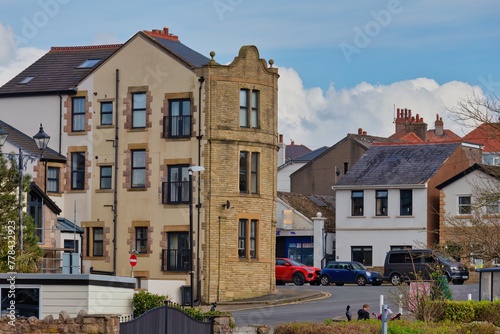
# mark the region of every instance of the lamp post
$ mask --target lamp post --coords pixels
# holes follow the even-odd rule
[[[193,197],[192,184],[193,172],[200,172],[206,169],[202,166],[191,166],[188,168],[189,178],[189,212],[190,234],[190,284],[191,288],[190,299],[190,306],[193,307],[194,305],[194,249],[193,245],[194,241],[193,234]],[[199,262],[197,265],[199,266]]]
[[[18,197],[19,223],[19,245],[20,253],[24,252],[23,251],[23,220],[22,203],[23,181],[23,172],[27,165],[28,161],[33,161],[40,158],[43,154],[43,152],[47,147],[50,137],[43,130],[42,124],[40,124],[39,132],[33,136],[33,138],[40,152],[39,156],[27,154],[24,154],[21,147],[19,147],[19,154],[9,154],[13,156],[17,155],[18,157],[17,167],[19,175]],[[8,132],[0,126],[0,147],[3,146],[8,136]]]

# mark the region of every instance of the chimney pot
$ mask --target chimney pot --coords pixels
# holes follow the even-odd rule
[[[283,143],[283,134],[280,134],[279,137],[279,143]]]
[[[363,131],[362,135],[363,134],[365,137],[367,135],[367,131]]]
[[[358,128],[358,135],[361,135],[362,133],[362,128]]]
[[[291,141],[291,145],[293,146],[294,145],[294,141],[292,139]]]

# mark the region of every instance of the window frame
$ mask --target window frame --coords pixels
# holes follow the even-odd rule
[[[472,199],[471,195],[458,195],[457,200],[457,214],[460,215],[471,215],[472,213]],[[462,199],[463,201],[464,199],[468,199],[468,203],[462,203]]]
[[[260,108],[260,91],[252,89],[244,88],[240,88],[239,105],[239,124],[241,128],[255,129],[260,128],[260,116],[259,112]]]
[[[363,246],[351,246],[351,261],[361,262],[364,266],[372,266],[373,264],[373,246],[370,246],[367,245]],[[362,253],[363,257],[363,260],[361,261],[355,256],[355,252],[360,253]],[[369,255],[368,260],[370,261],[366,261],[367,257],[367,255]]]
[[[167,248],[162,250],[162,271],[168,271],[187,272],[190,270],[190,266],[192,259],[191,249],[189,244],[190,240],[189,233],[182,231],[173,231],[171,232],[167,232]],[[176,248],[171,247],[174,243],[174,238],[175,240]],[[170,254],[174,252],[173,256]]]
[[[238,221],[238,243],[237,241],[238,258],[243,259],[254,259],[258,258],[259,244],[259,220],[257,219],[240,218]]]
[[[261,164],[260,159],[260,152],[253,152],[242,150],[239,154],[239,190],[241,194],[258,194],[260,190],[259,187],[259,168]]]
[[[60,193],[60,167],[48,166],[47,169],[47,192],[54,193]],[[55,171],[56,176],[51,176],[51,171]]]
[[[104,255],[104,228],[102,227],[93,227],[91,228],[92,232],[92,257],[103,257]],[[99,232],[100,230],[100,235],[96,232]],[[96,251],[100,249],[100,252]]]
[[[191,191],[189,188],[189,165],[185,164],[181,165],[169,165],[167,175],[168,181],[163,183],[163,189],[162,200],[163,204],[189,204],[189,192]],[[173,179],[174,176],[180,176],[180,180]],[[186,178],[186,180],[182,179]]]
[[[147,239],[148,241],[148,227],[146,226],[136,226],[135,229],[135,250],[140,254],[147,254],[148,252]]]
[[[186,138],[191,137],[192,133],[192,121],[191,102],[191,98],[185,98],[181,99],[169,99],[168,102],[169,109],[168,118],[168,129],[167,133],[169,138]],[[173,105],[178,103],[178,109],[179,115],[173,115]],[[184,110],[186,105],[187,103],[187,111]]]
[[[413,214],[413,190],[411,189],[400,189],[400,216],[412,216]]]
[[[375,200],[376,198],[375,212],[376,216],[381,217],[388,216],[388,190],[375,190]]]
[[[112,166],[108,165],[104,166],[99,166],[100,173],[99,176],[99,181],[100,181],[99,185],[99,189],[106,190],[112,189],[112,174],[113,174],[112,170]],[[103,175],[103,170],[106,170],[104,169],[109,169],[109,175]],[[103,181],[108,181],[109,179],[109,186],[103,186]]]
[[[131,175],[130,184],[131,188],[138,189],[146,189],[146,182],[147,160],[147,156],[146,149],[138,149],[136,150],[131,150]],[[140,161],[140,157],[137,157],[137,162],[136,159],[136,154],[144,154],[143,160],[144,164],[137,165],[135,163]],[[138,178],[139,176],[143,176],[140,178],[143,179],[144,183],[134,183],[134,180]]]
[[[362,190],[352,190],[351,193],[351,216],[354,216],[359,217],[364,216],[364,191]],[[362,196],[355,196],[355,194],[359,194]],[[359,207],[359,213],[356,212]]]
[[[144,92],[137,92],[131,93],[132,97],[131,108],[131,128],[134,129],[142,129],[146,128],[147,124],[147,94],[144,90]],[[136,108],[135,104],[136,100],[136,98],[140,95],[144,95],[144,106],[142,107]],[[135,124],[136,122],[136,115],[141,117],[141,121],[143,120],[144,121],[139,124]]]
[[[241,258],[247,258],[247,225],[248,219],[239,219],[238,222],[238,257]]]
[[[78,152],[71,152],[71,190],[85,190],[85,183],[86,161],[86,151],[80,151]],[[79,182],[81,182],[81,186],[78,185]],[[83,169],[82,167],[83,162]]]
[[[100,125],[103,126],[109,126],[113,125],[113,102],[111,101],[104,101],[100,102]],[[103,120],[103,116],[107,116],[110,117],[109,122],[104,122]],[[103,106],[110,106],[110,110],[104,110]]]
[[[86,130],[86,97],[78,96],[76,97],[72,97],[71,100],[71,132],[85,132]],[[76,110],[75,103],[77,101],[83,101],[83,108],[81,111],[80,109]],[[80,124],[76,121],[79,120],[82,124],[81,128],[77,128],[75,124]],[[83,120],[80,119],[83,118]]]

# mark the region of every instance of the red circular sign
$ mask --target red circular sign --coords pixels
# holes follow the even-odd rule
[[[130,257],[129,262],[132,267],[136,266],[137,262],[137,256],[134,254],[130,255]]]

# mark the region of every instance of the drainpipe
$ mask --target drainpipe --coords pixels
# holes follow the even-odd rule
[[[201,188],[200,182],[201,172],[198,172],[197,180],[198,185],[197,194],[197,203],[196,207],[197,209],[197,221],[198,225],[197,236],[197,301],[200,306],[201,304],[201,286],[200,253],[200,249],[201,213],[201,200],[200,196]],[[198,133],[197,137],[198,143],[198,166],[201,166],[201,141],[203,137],[201,133],[202,105],[202,88],[204,80],[203,75],[198,79],[199,83],[198,109]]]
[[[62,142],[61,144],[62,138],[62,117],[63,119],[62,110],[62,98],[61,94],[58,94],[59,98],[59,142],[58,153],[61,154],[62,146]]]
[[[117,240],[116,242],[117,234],[117,197],[118,175],[118,120],[119,98],[119,71],[120,70],[116,69],[115,88],[116,92],[115,93],[115,129],[114,152],[114,175],[113,208],[113,276],[117,275],[116,274],[116,266]]]

